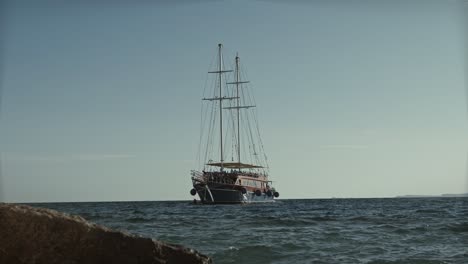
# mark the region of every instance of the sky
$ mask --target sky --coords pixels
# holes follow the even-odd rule
[[[238,51],[255,94],[260,128],[270,167],[270,177],[283,198],[329,198],[390,197],[409,194],[426,195],[468,192],[467,37],[467,4],[456,0],[356,1],[245,1],[47,1],[3,1],[1,6],[0,47],[0,202],[23,202],[117,201],[136,200],[189,200],[191,187],[190,170],[199,168],[197,162],[201,100],[210,65],[216,55],[218,43],[223,43],[225,60],[233,60]]]

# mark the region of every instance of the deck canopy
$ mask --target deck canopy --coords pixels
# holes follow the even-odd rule
[[[251,164],[247,164],[238,162],[227,162],[223,163],[217,162],[215,163],[208,163],[205,165],[220,167],[228,168],[232,169],[239,168],[264,168],[264,167],[256,165]]]

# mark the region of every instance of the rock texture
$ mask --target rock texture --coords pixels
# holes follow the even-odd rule
[[[212,263],[210,258],[195,251],[181,246],[169,244],[112,230],[89,222],[78,216],[73,216],[48,209],[37,208],[24,205],[17,205],[0,203],[0,263],[59,263],[63,264],[86,263],[145,263]]]

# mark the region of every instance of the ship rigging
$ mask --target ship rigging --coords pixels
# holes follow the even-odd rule
[[[198,194],[202,203],[231,203],[270,202],[280,195],[272,186],[272,182],[268,177],[268,168],[267,158],[260,135],[253,94],[247,81],[243,77],[238,53],[235,58],[235,68],[232,82],[227,82],[227,74],[234,72],[225,69],[222,51],[222,44],[218,44],[218,49],[216,70],[208,72],[216,76],[212,89],[208,91],[208,95],[201,100],[211,103],[202,107],[202,121],[199,144],[200,144],[198,157],[201,164],[202,170],[192,170],[192,182],[194,187],[191,191],[192,196]],[[224,159],[230,153],[230,162]],[[219,134],[215,131],[218,126]]]

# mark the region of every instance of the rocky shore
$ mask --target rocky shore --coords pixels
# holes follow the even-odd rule
[[[0,263],[61,263],[65,264],[92,263],[133,263],[137,264],[156,263],[212,263],[210,258],[194,250],[178,245],[170,244],[109,229],[89,222],[79,216],[74,216],[58,212],[53,210],[21,205],[0,203]]]

